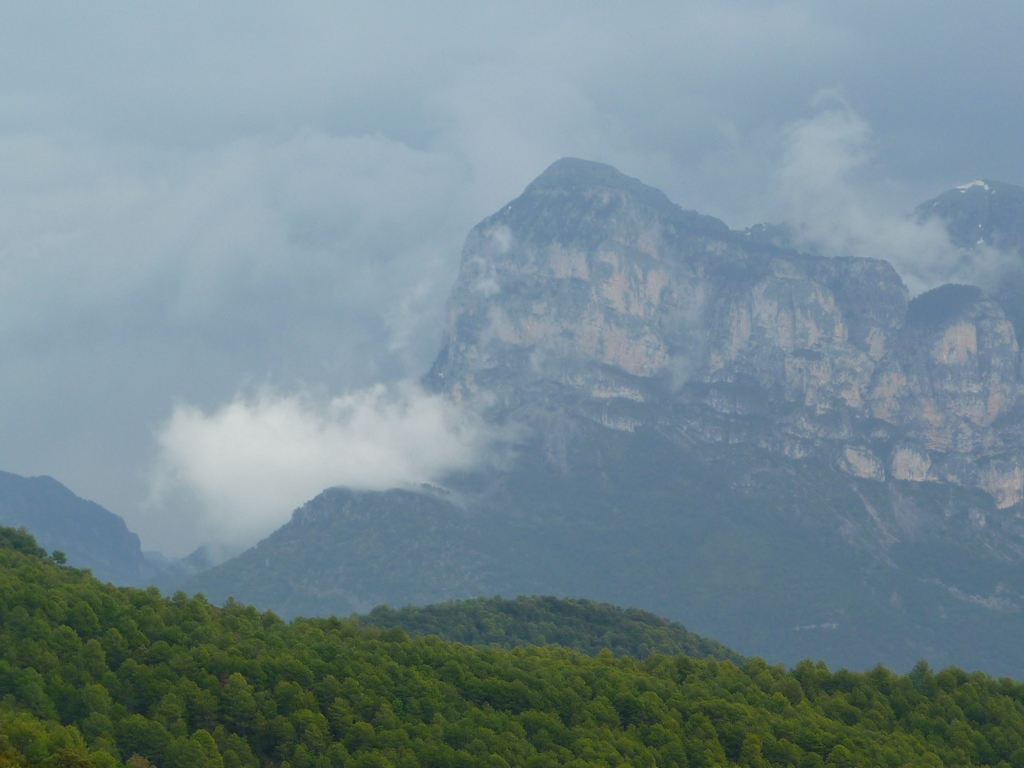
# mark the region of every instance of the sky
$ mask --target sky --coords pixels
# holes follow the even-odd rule
[[[901,215],[945,189],[980,177],[1024,185],[1024,48],[1024,5],[935,2],[341,3],[182,2],[4,3],[0,21],[0,470],[51,476],[124,517],[146,547],[179,556],[207,540],[247,545],[288,519],[291,509],[330,484],[372,488],[430,480],[451,469],[471,466],[499,436],[414,386],[438,349],[444,307],[468,229],[511,199],[559,156],[604,161],[663,190],[681,206],[721,217],[731,226],[799,218],[828,251],[891,258],[914,293],[949,278],[942,231],[909,228]]]

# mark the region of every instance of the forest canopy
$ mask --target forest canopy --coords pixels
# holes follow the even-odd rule
[[[739,664],[745,661],[743,657],[720,643],[688,631],[684,626],[643,610],[578,599],[562,599],[545,596],[521,597],[511,600],[498,597],[461,600],[424,606],[411,606],[395,609],[385,605],[373,609],[368,615],[357,617],[361,624],[371,624],[381,628],[400,627],[412,636],[436,635],[444,639],[471,645],[509,649],[529,645],[560,645],[592,656],[607,648],[616,656],[629,655],[641,660],[653,654],[674,655],[682,653],[696,658],[729,659]]]
[[[412,638],[400,627],[381,630],[352,619],[299,619],[287,624],[272,613],[231,602],[218,609],[203,598],[102,585],[87,572],[59,565],[22,532],[0,529],[0,766],[118,766],[170,768],[261,766],[373,768],[503,766],[634,766],[642,768],[731,765],[758,766],[1024,765],[1024,684],[952,668],[936,672],[922,662],[904,677],[879,667],[863,674],[804,661],[790,671],[755,658],[742,662],[653,653],[643,660],[602,651],[593,656],[556,645],[482,649],[429,636]]]

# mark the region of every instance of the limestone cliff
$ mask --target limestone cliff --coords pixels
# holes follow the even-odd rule
[[[748,443],[796,458],[827,455],[842,472],[878,480],[938,481],[987,491],[1002,508],[1024,499],[1024,417],[1020,352],[1015,327],[998,301],[972,286],[946,285],[911,300],[893,267],[881,260],[820,257],[784,247],[785,239],[765,228],[736,232],[717,219],[680,209],[660,192],[601,164],[564,158],[549,168],[515,200],[471,230],[449,306],[444,346],[426,381],[457,399],[477,401],[499,418],[518,413],[565,412],[624,430],[651,424],[688,442]]]

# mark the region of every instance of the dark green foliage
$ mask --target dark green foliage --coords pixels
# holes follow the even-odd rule
[[[274,766],[281,768],[529,767],[598,765],[673,768],[724,765],[759,766],[857,766],[1024,765],[1024,685],[951,668],[936,672],[922,662],[904,677],[879,667],[867,673],[831,672],[821,663],[802,662],[791,671],[755,659],[743,663],[654,654],[641,661],[603,651],[593,658],[559,646],[500,649],[476,648],[429,637],[411,638],[399,627],[383,630],[336,618],[285,621],[234,602],[217,609],[201,597],[105,586],[85,572],[57,566],[7,530],[2,532],[0,555],[0,766],[116,766],[175,768]]]
[[[399,609],[382,606],[359,618],[360,622],[382,628],[399,627],[413,636],[436,635],[443,639],[478,646],[493,646],[509,649],[520,646],[558,644],[593,656],[606,647],[616,656],[627,655],[642,659],[654,654],[673,655],[681,653],[697,658],[728,659],[741,664],[744,658],[717,642],[687,631],[684,626],[638,609],[625,609],[595,601],[534,596],[507,600],[500,597],[455,601],[421,607],[409,606]]]
[[[26,554],[46,557],[46,551],[37,544],[35,538],[23,527],[18,528],[0,527],[0,548],[9,548]]]

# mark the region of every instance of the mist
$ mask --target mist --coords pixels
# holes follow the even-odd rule
[[[889,261],[903,279],[912,296],[949,282],[972,283],[988,289],[1008,266],[1020,258],[983,245],[968,254],[952,243],[941,219],[921,219],[900,208],[888,192],[900,182],[885,177],[871,178],[867,172],[875,159],[877,141],[870,124],[834,91],[825,91],[815,96],[814,103],[824,108],[815,116],[786,125],[779,134],[783,150],[777,162],[777,188],[773,196],[775,221],[789,222],[801,247],[829,256],[854,256]]]
[[[285,395],[264,391],[251,397],[240,397],[210,413],[190,405],[178,405],[156,436],[161,449],[149,502],[150,514],[164,519],[169,528],[182,524],[182,510],[173,507],[191,494],[198,503],[192,522],[200,540],[246,547],[288,521],[291,511],[327,487],[343,486],[360,490],[381,490],[439,482],[450,472],[477,468],[491,461],[494,444],[508,436],[440,395],[426,393],[414,383],[406,382],[389,388],[379,385],[322,401],[305,393]]]

